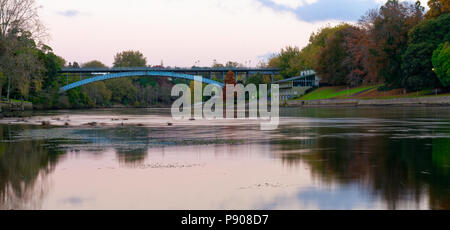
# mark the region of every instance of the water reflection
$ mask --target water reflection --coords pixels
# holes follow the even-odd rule
[[[19,142],[15,142],[9,138],[12,131],[16,131],[18,127],[12,127],[0,126],[0,137],[2,141],[0,144],[0,209],[12,209],[35,208],[39,208],[43,198],[48,191],[47,179],[48,175],[52,173],[54,169],[61,157],[63,151],[56,151],[42,146],[45,142],[41,141],[28,140]]]
[[[335,109],[311,109],[284,109],[281,128],[272,132],[259,132],[259,126],[251,124],[224,124],[212,126],[200,123],[170,127],[155,126],[83,127],[62,127],[44,128],[36,126],[12,125],[0,125],[0,209],[199,209],[450,209],[450,116],[446,108],[411,109],[397,108],[378,110],[357,108]],[[86,112],[95,115],[123,116],[155,114],[147,110],[134,110],[123,115],[120,111]],[[167,114],[158,113],[159,119],[166,121]]]

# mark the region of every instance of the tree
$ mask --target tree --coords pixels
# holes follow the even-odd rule
[[[270,58],[268,63],[268,67],[276,68],[280,68],[280,74],[282,78],[287,78],[299,75],[300,71],[314,68],[318,59],[318,56],[325,45],[329,37],[337,31],[341,29],[346,24],[344,24],[334,27],[326,27],[322,28],[315,33],[310,36],[309,44],[301,50],[297,47],[293,47],[289,46],[282,49],[280,53]]]
[[[57,84],[59,73],[58,73],[65,64],[66,61],[63,58],[56,55],[52,52],[50,48],[49,49],[39,52],[39,56],[41,61],[44,63],[45,69],[44,77],[43,81],[43,89],[47,89],[51,87],[57,87]]]
[[[22,98],[28,98],[29,93],[39,91],[42,86],[42,74],[45,70],[43,64],[39,58],[39,51],[31,33],[17,27],[14,27],[9,30],[5,39],[0,42],[0,50],[2,51],[0,54],[0,69],[7,77],[7,99],[9,100],[10,96],[14,96]]]
[[[105,83],[103,82],[96,82],[91,84],[90,84],[83,87],[82,90],[93,102],[96,105],[100,105],[104,106],[109,104],[110,101],[112,96],[112,91],[107,88]]]
[[[114,61],[113,65],[115,66],[113,67],[146,67],[147,61],[143,54],[141,52],[137,51],[125,51],[115,55]]]
[[[225,67],[230,68],[235,68],[242,67],[242,64],[238,63],[239,62],[228,61],[225,66]]]
[[[428,2],[429,10],[425,15],[426,18],[429,19],[433,19],[438,17],[443,14],[448,13],[450,12],[450,1],[446,0],[429,0]]]
[[[443,86],[447,87],[450,86],[450,42],[445,42],[447,43],[442,44],[435,50],[433,54],[432,61],[434,67],[434,71],[438,77],[441,82]]]
[[[225,77],[224,83],[227,84],[235,85],[237,84],[236,81],[235,75],[232,71],[228,71]]]
[[[122,103],[126,105],[130,105],[136,101],[137,90],[132,83],[132,81],[128,78],[119,78],[117,79],[109,80],[105,82],[106,86],[110,91],[111,89],[112,95],[111,99],[115,102],[118,103]]]
[[[423,8],[419,2],[413,4],[406,2],[400,2],[397,0],[389,0],[377,11],[371,11],[362,18],[361,23],[368,33],[370,57],[374,60],[372,69],[377,70],[380,77],[388,84],[392,86],[398,87],[402,86],[403,78],[402,67],[402,55],[405,51],[408,45],[408,32],[423,19]]]
[[[223,68],[226,67],[222,64],[217,62],[217,60],[214,60],[212,66],[212,68]]]
[[[6,82],[6,78],[2,72],[0,72],[0,101],[2,101],[2,91],[3,87]]]
[[[237,84],[236,80],[235,75],[232,71],[228,71],[225,77],[223,91],[224,103],[226,100],[227,85],[231,85],[236,86]]]
[[[438,46],[446,41],[450,41],[450,14],[445,14],[435,19],[425,20],[412,29],[409,34],[409,39],[408,46],[402,57],[402,65],[401,67],[403,75],[402,85],[409,90],[417,90],[425,88],[440,87],[440,82],[436,75],[436,73],[432,71],[433,67],[432,59],[433,53],[438,47]]]
[[[266,84],[264,77],[263,75],[259,73],[249,77],[246,81],[245,84],[246,86],[251,84],[255,85],[258,91],[258,96],[259,98],[259,93],[260,85],[264,85],[265,83],[268,87],[270,85]]]
[[[83,64],[82,67],[85,68],[107,68],[107,66],[101,62],[97,60],[93,60]]]
[[[298,59],[298,63],[297,65],[301,71],[302,70],[313,69],[316,65],[318,60],[318,56],[321,52],[324,47],[326,46],[327,42],[332,35],[348,25],[344,23],[333,27],[329,26],[324,27],[320,29],[315,33],[310,36],[309,43],[306,47],[301,50],[300,58]]]
[[[19,97],[28,97],[30,91],[39,91],[42,85],[42,73],[44,68],[39,58],[38,46],[35,41],[35,38],[39,38],[44,30],[42,25],[39,20],[37,7],[34,0],[0,0],[0,69],[7,78],[7,100],[12,95]]]
[[[349,73],[346,78],[346,81],[350,86],[355,87],[364,84],[373,84],[378,83],[381,81],[379,78],[377,73],[378,71],[373,64],[373,57],[370,53],[369,47],[370,47],[367,30],[360,26],[350,26],[347,30],[347,35],[345,39],[345,48],[348,55],[346,59],[344,59],[343,64],[348,66]]]
[[[295,76],[299,74],[300,70],[296,64],[298,59],[300,55],[300,51],[298,47],[293,47],[289,46],[282,49],[279,55],[275,57],[276,58],[272,60],[268,63],[273,67],[274,67],[280,68],[280,74],[283,78],[287,78]]]
[[[134,79],[126,78],[120,78],[107,81],[106,85],[112,92],[112,99],[116,102],[131,105],[137,101],[138,97],[137,93],[138,91],[137,87],[134,84],[138,85],[140,81],[140,78],[132,78]],[[146,67],[147,60],[141,52],[137,51],[125,51],[115,55],[113,66],[116,67]]]
[[[348,35],[348,31],[349,25],[341,28],[329,37],[324,48],[323,48],[318,56],[318,60],[315,67],[316,72],[320,75],[323,81],[335,85],[347,84],[346,78],[350,73],[350,69],[348,64],[344,63],[345,60],[348,59],[349,55],[346,48],[346,38]]]
[[[43,25],[41,23],[38,14],[38,8],[36,5],[35,0],[0,0],[0,40],[5,40],[8,34],[12,30],[20,29],[21,30],[30,32],[35,38],[41,36],[44,31]]]

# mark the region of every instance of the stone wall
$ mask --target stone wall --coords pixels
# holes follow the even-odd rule
[[[308,106],[429,106],[450,106],[450,96],[443,96],[439,97],[432,97],[410,98],[384,99],[362,100],[364,99],[340,99],[318,100],[310,100],[308,101],[294,100],[286,102],[285,105],[294,107],[303,106],[307,107]]]
[[[33,104],[29,102],[0,102],[0,112],[6,112],[17,111],[21,111],[32,110],[33,108]]]

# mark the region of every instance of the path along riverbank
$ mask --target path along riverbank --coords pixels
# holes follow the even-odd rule
[[[436,97],[431,97],[409,98],[383,99],[337,99],[315,100],[293,100],[279,103],[287,107],[312,107],[335,106],[346,106],[350,107],[367,106],[450,106],[450,96],[440,96]]]

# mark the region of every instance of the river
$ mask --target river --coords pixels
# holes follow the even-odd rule
[[[35,112],[33,117],[23,119],[13,118],[0,120],[0,209],[208,209],[247,209],[251,210],[298,209],[450,209],[450,107],[414,107],[408,108],[374,107],[370,108],[282,108],[280,128],[273,131],[262,131],[256,121],[203,121],[173,121],[168,109],[121,109]],[[41,125],[46,120],[50,125]]]

